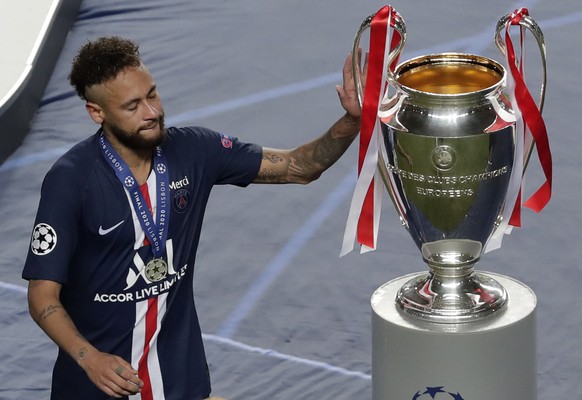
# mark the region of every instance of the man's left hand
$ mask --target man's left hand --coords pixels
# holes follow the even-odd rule
[[[355,118],[359,118],[361,114],[361,106],[359,102],[357,90],[354,77],[352,73],[352,62],[353,54],[350,53],[346,59],[342,70],[343,78],[343,86],[336,85],[336,89],[340,99],[341,104],[350,117]],[[362,97],[365,89],[365,83],[368,66],[368,54],[366,52],[363,69],[358,67],[359,79],[361,85]],[[358,59],[358,66],[360,66],[360,60],[362,52],[360,48],[357,55]]]

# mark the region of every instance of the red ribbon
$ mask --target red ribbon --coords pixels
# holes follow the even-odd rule
[[[360,174],[368,147],[372,137],[377,118],[380,99],[380,92],[385,74],[383,70],[388,26],[394,26],[394,20],[393,15],[398,13],[391,6],[387,5],[379,10],[372,19],[370,30],[370,46],[368,62],[368,69],[362,111],[360,130],[360,141],[358,167],[358,174]],[[372,179],[364,200],[358,221],[357,236],[358,243],[373,248],[375,247],[374,238],[374,180]],[[390,52],[401,42],[401,35],[395,30],[390,43]],[[393,72],[398,60],[398,56],[389,67]]]
[[[505,36],[507,51],[509,68],[515,83],[515,97],[516,101],[519,106],[525,124],[529,129],[532,135],[537,151],[539,160],[546,180],[540,187],[523,205],[537,212],[541,211],[547,204],[551,198],[552,176],[552,159],[546,127],[540,112],[525,83],[523,76],[523,71],[518,70],[517,66],[515,53],[509,30],[509,25],[519,25],[521,20],[529,14],[527,8],[521,8],[514,11],[508,23]],[[521,189],[510,220],[510,225],[520,226]]]

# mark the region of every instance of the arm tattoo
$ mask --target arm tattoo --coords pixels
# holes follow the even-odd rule
[[[352,137],[334,137],[332,130],[330,129],[315,146],[313,154],[313,161],[327,168],[337,161],[340,156],[345,152],[353,140]]]
[[[62,305],[50,305],[43,309],[40,313],[38,317],[38,323],[41,328],[45,329],[44,325],[48,317],[53,314],[59,312],[57,311],[62,310],[62,316],[65,323],[70,325],[74,325],[69,315],[63,307]]]
[[[78,359],[81,360],[85,360],[87,353],[87,348],[85,347],[83,347],[79,349],[78,354]]]
[[[318,172],[320,169],[314,161],[313,156],[309,150],[304,148],[299,148],[291,154],[288,172],[289,172],[289,175],[298,177],[307,176],[319,176],[321,172]]]
[[[270,161],[273,165],[274,164],[280,163],[284,161],[283,157],[277,154],[263,154],[263,159],[266,160]]]
[[[354,135],[348,136],[344,134],[338,134],[334,131],[335,125],[330,129],[321,138],[305,146],[299,148],[292,152],[289,170],[290,175],[308,177],[308,180],[313,180],[318,178],[321,174],[338,160],[348,148],[354,139]]]
[[[260,170],[259,173],[260,178],[266,182],[275,183],[282,182],[286,172],[280,165],[276,165],[286,162],[284,158],[277,154],[263,154],[263,160],[264,160],[269,162],[269,166]]]
[[[83,346],[84,347],[79,348],[77,354],[77,361],[83,361],[86,359],[88,351],[87,347]],[[87,343],[89,342],[79,333],[77,333],[76,336],[84,342]]]
[[[327,169],[336,162],[347,149],[357,135],[359,126],[359,119],[354,119],[346,115],[339,120],[320,138],[289,151],[279,152],[278,154],[268,153],[263,155],[262,167],[258,176],[258,182],[269,183],[285,183],[289,182],[302,183],[308,183],[316,179]]]
[[[49,306],[42,310],[39,316],[39,320],[42,322],[51,315],[57,312],[58,310],[64,308],[60,305],[49,305]]]
[[[272,183],[279,183],[284,182],[283,176],[284,178],[285,174],[282,172],[276,171],[271,169],[267,169],[265,168],[260,170],[259,177],[260,177],[262,181]]]
[[[59,317],[50,324],[53,326],[57,323],[59,327],[67,326],[72,329],[75,336],[87,344],[88,342],[78,331],[68,313],[61,304],[50,304],[38,313],[37,318],[33,316],[33,318],[44,331],[54,340],[53,334],[57,335],[56,331],[49,326],[48,318],[55,313],[59,313]],[[69,354],[79,362],[84,360],[87,358],[88,350],[88,346],[82,346],[76,350],[72,350]]]

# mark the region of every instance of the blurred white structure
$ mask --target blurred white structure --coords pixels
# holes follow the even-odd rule
[[[49,78],[60,53],[68,32],[75,20],[82,0],[20,0],[2,2],[3,9],[0,15],[0,53],[2,57],[0,63],[0,164],[18,147],[29,128],[29,123],[36,110]]]

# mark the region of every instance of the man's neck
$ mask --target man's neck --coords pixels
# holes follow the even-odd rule
[[[139,185],[143,185],[146,182],[151,170],[153,153],[154,149],[135,149],[127,147],[120,142],[112,135],[104,133],[111,145],[127,165],[130,169],[133,175],[138,182]]]

